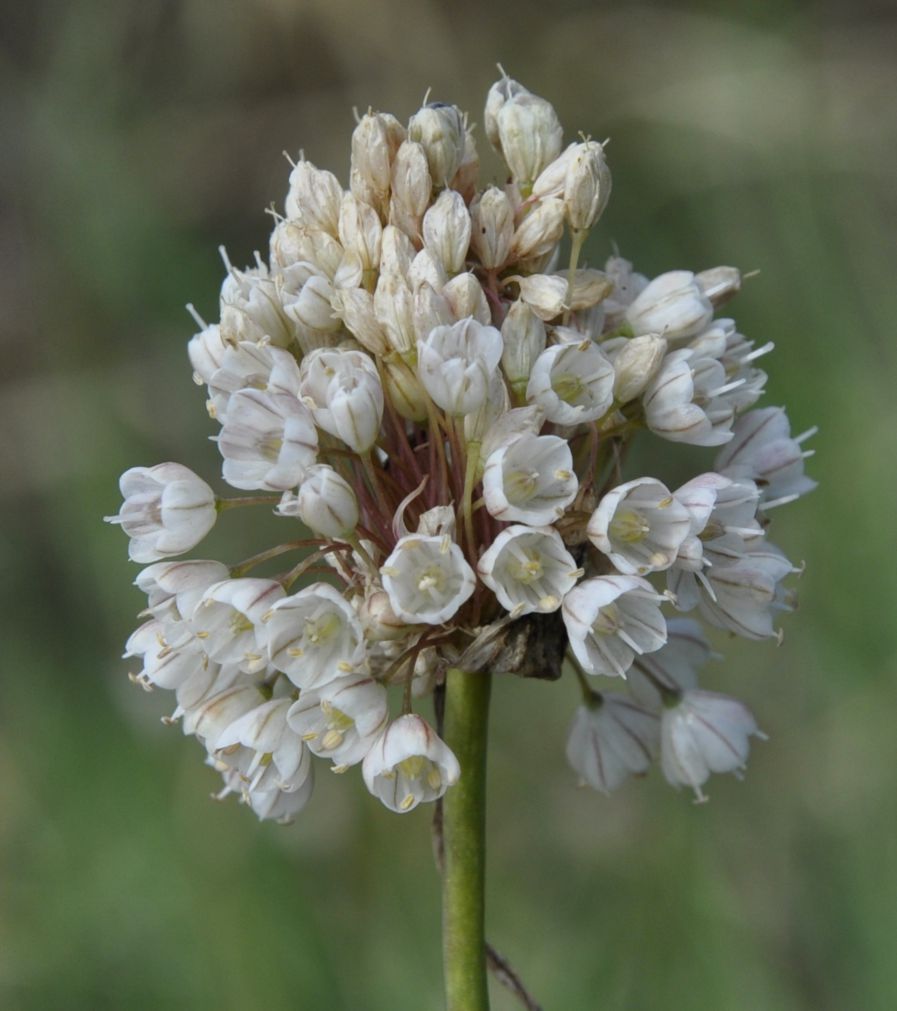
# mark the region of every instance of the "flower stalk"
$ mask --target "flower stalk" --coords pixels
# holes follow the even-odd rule
[[[453,668],[448,671],[446,682],[444,735],[446,742],[458,758],[462,771],[459,781],[443,798],[444,865],[443,870],[443,940],[444,974],[447,1011],[489,1011],[484,919],[486,770],[488,719],[491,677],[488,673],[471,673]]]

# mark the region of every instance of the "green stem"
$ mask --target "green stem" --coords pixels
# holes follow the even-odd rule
[[[484,926],[486,757],[487,752],[490,675],[486,673],[470,673],[453,668],[447,672],[444,733],[446,742],[458,758],[462,771],[458,783],[448,790],[443,800],[444,865],[443,872],[443,953],[447,1011],[489,1011]]]

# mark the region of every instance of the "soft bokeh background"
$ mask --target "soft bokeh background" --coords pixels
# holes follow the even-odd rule
[[[775,342],[768,403],[787,403],[797,431],[819,422],[811,470],[821,489],[775,517],[775,539],[808,565],[783,645],[734,643],[708,683],[746,698],[771,739],[755,748],[746,782],[713,781],[709,805],[696,807],[653,775],[609,800],[577,789],[563,762],[564,731],[577,694],[573,684],[503,683],[496,688],[491,773],[489,934],[549,1009],[891,1009],[897,1006],[897,735],[895,731],[895,343],[897,242],[895,12],[889,4],[651,5],[413,0],[272,0],[257,2],[4,3],[0,99],[3,133],[0,297],[3,385],[0,393],[3,613],[0,754],[0,1006],[6,1009],[434,1009],[440,1006],[438,883],[431,859],[427,810],[399,819],[367,796],[357,776],[321,777],[314,802],[294,828],[260,825],[239,806],[207,801],[216,782],[194,742],[158,723],[167,701],[130,687],[118,652],[141,604],[121,533],[99,521],[118,507],[117,476],[126,466],[178,459],[213,479],[216,465],[201,393],[193,387],[183,345],[193,329],[181,306],[190,299],[211,319],[222,272],[214,247],[225,242],[236,263],[248,262],[271,228],[263,209],[286,192],[285,148],[346,176],[353,105],[411,115],[426,90],[468,109],[477,121],[496,63],[554,102],[568,131],[610,138],[615,197],[588,251],[598,263],[615,243],[646,272],[729,263],[761,271],[731,308],[748,336]],[[266,544],[268,527],[225,516],[208,549],[234,559]],[[660,445],[655,463],[675,478]],[[495,1008],[514,1006],[496,991]]]

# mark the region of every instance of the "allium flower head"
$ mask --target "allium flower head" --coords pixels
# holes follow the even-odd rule
[[[740,703],[700,691],[697,671],[711,655],[701,623],[750,639],[777,637],[776,614],[794,607],[787,579],[798,570],[767,538],[770,511],[810,490],[803,436],[793,437],[783,408],[754,408],[767,380],[756,361],[773,349],[740,333],[733,317],[716,315],[743,287],[736,268],[670,269],[651,279],[618,254],[594,262],[613,179],[606,149],[594,139],[567,137],[551,103],[504,74],[489,90],[483,117],[485,136],[505,162],[496,177],[480,177],[480,137],[465,112],[448,102],[428,101],[404,124],[388,112],[369,110],[357,119],[343,176],[302,157],[291,164],[265,258],[241,271],[225,255],[219,319],[206,324],[191,308],[198,329],[188,343],[189,368],[206,393],[197,415],[213,428],[223,482],[242,494],[220,498],[203,479],[178,463],[130,469],[120,479],[124,505],[111,520],[124,528],[148,603],[125,649],[136,684],[174,692],[171,721],[199,739],[223,781],[220,796],[235,794],[261,818],[290,819],[308,802],[319,758],[341,772],[359,764],[368,791],[399,813],[440,797],[465,774],[450,746],[417,711],[452,685],[453,672],[558,678],[583,690],[566,750],[577,775],[603,793],[646,771],[660,748],[667,779],[699,790],[710,772],[741,769],[755,725]],[[165,561],[195,548],[221,515],[238,509],[251,530],[252,506],[274,513],[282,534],[246,559]],[[628,449],[634,440],[666,442],[663,476],[627,472]],[[595,694],[595,678],[616,677],[621,693]],[[691,472],[682,469],[708,447],[721,447]]]

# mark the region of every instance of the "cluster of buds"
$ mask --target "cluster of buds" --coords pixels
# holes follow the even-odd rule
[[[711,655],[700,621],[750,639],[775,638],[774,612],[794,605],[782,583],[796,569],[767,538],[769,511],[814,487],[803,471],[803,436],[793,438],[782,408],[753,409],[767,378],[755,363],[772,345],[757,347],[716,311],[741,288],[735,268],[668,272],[649,280],[616,255],[601,270],[579,264],[584,243],[608,203],[612,181],[601,143],[583,139],[567,145],[552,105],[505,76],[488,91],[485,133],[508,167],[504,182],[478,190],[478,150],[465,116],[456,106],[428,102],[404,126],[390,114],[368,112],[352,133],[349,188],[304,158],[292,166],[284,217],[276,215],[268,258],[243,271],[226,264],[219,323],[200,325],[188,348],[196,382],[206,387],[226,484],[250,494],[222,500],[194,473],[175,463],[129,470],[120,481],[125,504],[114,518],[128,534],[148,607],[125,652],[143,665],[133,680],[175,692],[174,721],[200,740],[224,784],[263,818],[289,819],[308,802],[317,757],[340,773],[358,764],[367,788],[389,808],[402,813],[440,797],[464,772],[436,728],[415,711],[452,668],[558,679],[565,670],[584,696],[567,741],[569,762],[585,783],[607,793],[657,760],[670,783],[700,791],[711,772],[741,772],[757,723],[741,701],[699,689],[697,670]],[[284,540],[240,562],[168,560],[195,548],[223,510],[266,503],[283,520]],[[628,445],[639,434],[718,450],[712,469],[671,490],[657,477],[622,475]],[[602,679],[615,679],[627,692],[604,691]]]

